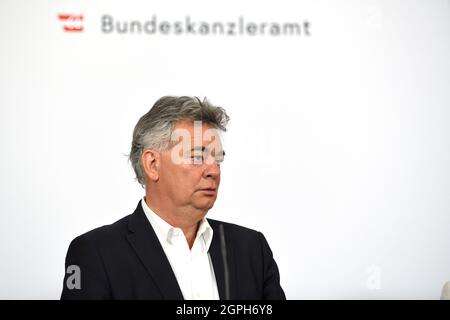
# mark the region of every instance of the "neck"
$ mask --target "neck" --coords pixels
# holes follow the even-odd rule
[[[190,228],[186,228],[182,229],[187,241],[190,250],[191,249],[192,249],[193,244],[194,244],[198,229],[199,225],[199,223],[198,223]]]

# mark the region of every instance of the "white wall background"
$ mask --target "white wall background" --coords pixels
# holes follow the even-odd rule
[[[232,119],[226,138],[227,159],[223,165],[221,193],[209,216],[260,230],[267,236],[281,272],[283,286],[289,299],[329,298],[334,299],[438,299],[444,282],[450,280],[450,58],[450,5],[448,0],[344,1],[214,1],[200,0],[178,1],[0,1],[0,9],[0,243],[0,299],[58,299],[61,292],[66,250],[73,237],[131,213],[143,194],[124,155],[129,151],[132,130],[139,117],[161,96],[169,94],[206,96],[214,103],[225,106]],[[310,21],[311,36],[294,37],[246,36],[166,36],[101,34],[100,16],[107,13],[119,19],[150,19],[154,13],[159,19],[176,20],[188,15],[199,20],[233,20],[240,16],[256,21]],[[85,14],[84,33],[64,33],[56,15],[67,12]]]

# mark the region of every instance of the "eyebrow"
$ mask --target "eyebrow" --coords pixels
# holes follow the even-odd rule
[[[201,147],[197,146],[195,148],[194,146],[191,150],[191,152],[194,151],[201,151],[203,152],[208,151],[208,148],[204,146]],[[225,156],[225,150],[221,150],[222,156]]]
[[[201,147],[197,146],[195,147],[194,147],[190,150],[193,151],[205,151],[206,149],[207,148],[203,146]]]

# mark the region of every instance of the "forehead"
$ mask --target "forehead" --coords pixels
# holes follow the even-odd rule
[[[221,132],[210,124],[199,121],[183,121],[176,123],[174,131],[178,130],[183,132],[182,136],[185,137],[187,132],[189,134],[188,138],[190,137],[191,141],[196,145],[208,143],[213,142],[221,144],[222,140]]]

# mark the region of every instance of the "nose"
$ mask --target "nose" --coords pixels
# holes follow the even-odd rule
[[[203,173],[204,178],[209,178],[215,180],[219,178],[220,176],[220,166],[215,162],[211,163],[213,164],[206,165],[206,166]]]

